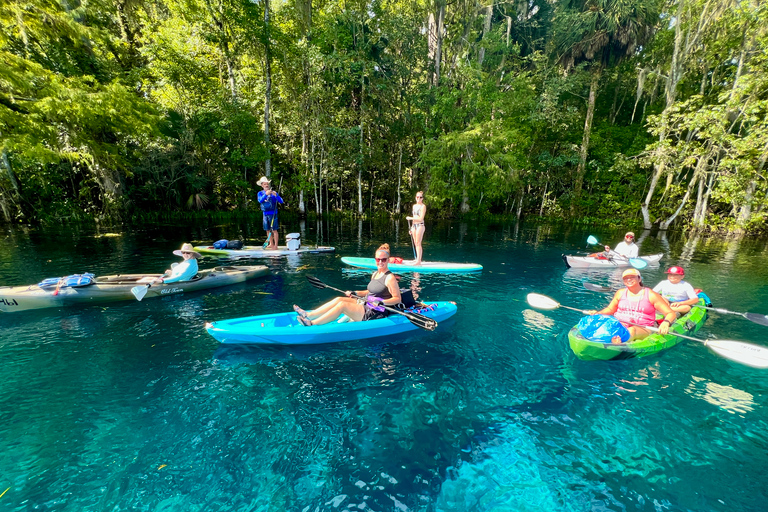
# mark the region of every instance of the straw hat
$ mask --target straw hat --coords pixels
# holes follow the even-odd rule
[[[194,250],[192,245],[188,243],[184,243],[180,250],[173,251],[173,254],[179,256],[183,256],[183,253],[191,253],[194,258],[200,258],[201,254],[195,251]]]
[[[262,185],[265,183],[271,183],[271,179],[270,181],[266,176],[262,176],[257,182],[257,185],[261,186]]]

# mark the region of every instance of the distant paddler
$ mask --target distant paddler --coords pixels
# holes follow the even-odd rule
[[[271,180],[264,176],[256,183],[264,189],[258,192],[257,198],[263,214],[263,228],[267,233],[267,239],[263,247],[268,250],[274,250],[278,249],[279,233],[278,208],[277,204],[284,204],[283,200],[278,193],[271,188]]]
[[[416,202],[412,208],[412,216],[407,216],[406,219],[411,221],[410,232],[414,246],[414,256],[415,258],[414,265],[421,265],[423,256],[422,242],[425,231],[424,219],[426,214],[426,205],[423,203],[424,197],[423,191],[418,191],[415,196]]]

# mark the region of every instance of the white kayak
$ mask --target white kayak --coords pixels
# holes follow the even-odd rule
[[[630,261],[621,257],[603,258],[588,256],[561,255],[567,267],[572,268],[606,268],[629,267]],[[638,259],[644,260],[648,264],[658,263],[663,256],[663,252],[651,255],[641,256]]]
[[[280,246],[276,249],[270,250],[265,249],[261,246],[244,246],[240,249],[218,249],[212,246],[195,246],[194,250],[204,255],[234,258],[257,258],[289,255],[294,254],[308,253],[312,254],[319,253],[331,253],[335,251],[335,247],[319,246],[302,246],[297,249],[290,249],[286,246]]]
[[[435,272],[454,273],[475,272],[483,270],[482,265],[471,263],[431,262],[423,262],[419,265],[415,265],[413,261],[405,260],[401,263],[389,263],[388,267],[390,271],[409,272]],[[377,266],[374,258],[346,257],[342,257],[341,261],[346,264],[354,267],[375,270]]]

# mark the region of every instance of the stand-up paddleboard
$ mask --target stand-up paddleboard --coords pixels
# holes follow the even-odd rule
[[[389,263],[388,268],[394,272],[440,272],[451,273],[474,272],[482,271],[482,265],[470,263],[430,262],[422,262],[421,265],[414,265],[413,261],[405,260],[401,263]],[[349,257],[341,257],[342,262],[353,267],[369,269],[373,270],[377,269],[375,259],[371,258]]]
[[[286,246],[280,246],[276,249],[272,250],[265,249],[260,246],[244,246],[240,249],[217,249],[212,246],[196,246],[194,250],[205,255],[234,258],[256,258],[278,256],[283,256],[292,254],[315,253],[331,253],[335,251],[335,247],[319,246],[302,246],[297,249],[290,249]]]

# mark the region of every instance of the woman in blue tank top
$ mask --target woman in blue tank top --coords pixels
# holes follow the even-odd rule
[[[388,306],[395,306],[401,303],[401,296],[398,283],[395,277],[388,269],[390,249],[388,244],[384,244],[377,249],[375,255],[377,270],[373,274],[366,290],[354,292],[349,291],[345,292],[346,297],[338,297],[326,303],[314,310],[307,312],[295,304],[293,309],[297,312],[299,322],[306,326],[325,324],[337,320],[342,314],[346,315],[354,321],[372,320],[388,316],[390,312],[376,305],[380,302]],[[353,294],[363,298],[363,300],[352,296]]]

